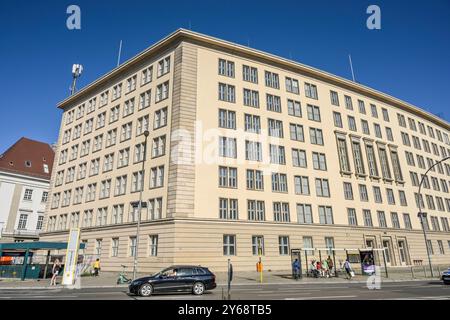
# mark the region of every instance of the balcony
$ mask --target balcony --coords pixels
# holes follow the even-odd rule
[[[24,230],[16,229],[12,231],[4,228],[5,229],[0,229],[0,238],[9,238],[7,237],[16,238],[36,239],[40,237],[39,236],[40,230]]]

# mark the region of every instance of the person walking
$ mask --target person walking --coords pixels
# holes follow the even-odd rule
[[[330,256],[328,256],[327,261],[328,266],[329,270],[330,276],[333,276],[334,275],[334,271],[333,266],[334,268],[333,261]]]
[[[328,278],[329,278],[329,268],[327,260],[323,260],[322,263],[323,275]]]
[[[299,279],[300,265],[299,260],[297,259],[295,259],[292,265],[294,275],[294,279],[297,280]]]
[[[94,276],[98,276],[99,274],[100,267],[100,263],[99,258],[97,258],[93,265],[94,271]]]
[[[52,276],[50,284],[50,286],[56,286],[56,279],[59,273],[61,268],[61,264],[59,260],[60,259],[55,259],[55,260],[52,267]]]
[[[348,258],[347,258],[344,263],[344,268],[346,272],[346,278],[350,280],[353,277],[352,274],[353,271],[352,270],[350,264],[348,260]]]

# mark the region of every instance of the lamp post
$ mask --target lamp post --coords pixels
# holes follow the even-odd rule
[[[419,186],[418,193],[418,203],[419,211],[418,216],[420,219],[424,236],[426,249],[427,253],[428,259],[431,275],[431,277],[434,277],[433,272],[433,270],[431,260],[430,249],[428,246],[428,241],[426,232],[425,228],[424,219],[427,215],[426,213],[422,212],[421,190],[423,182],[429,171],[433,169],[434,167],[443,162],[450,159],[450,155],[438,161],[431,166],[426,171],[422,176]]]
[[[144,188],[145,174],[145,164],[147,148],[147,139],[149,135],[149,131],[145,129],[144,134],[145,137],[143,155],[142,166],[141,183],[139,196],[138,211],[137,227],[136,236],[136,246],[134,254],[133,278],[133,280],[136,279],[137,269],[137,263],[139,243],[140,229],[140,225],[142,206],[142,193]]]

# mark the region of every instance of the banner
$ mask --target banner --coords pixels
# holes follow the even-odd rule
[[[69,235],[67,246],[63,277],[62,284],[65,285],[69,285],[69,286],[74,284],[75,278],[76,268],[78,260],[79,243],[80,233],[80,228],[75,228],[70,230]]]

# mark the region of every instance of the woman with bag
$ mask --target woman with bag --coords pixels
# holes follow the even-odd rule
[[[56,286],[56,279],[58,275],[61,268],[61,264],[59,260],[60,259],[55,259],[54,264],[53,262],[52,272],[52,276],[50,286]]]
[[[354,273],[347,258],[344,263],[344,267],[347,275],[347,279],[352,279],[354,277]]]

